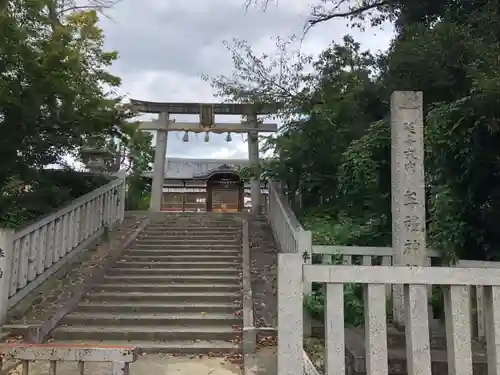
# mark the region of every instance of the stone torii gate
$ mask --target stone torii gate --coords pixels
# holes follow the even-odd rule
[[[261,204],[260,167],[258,137],[258,132],[277,132],[278,126],[274,123],[264,123],[256,117],[260,115],[269,115],[277,112],[277,105],[267,105],[224,103],[182,103],[141,101],[132,99],[131,103],[134,110],[143,113],[154,113],[159,115],[157,120],[140,123],[140,130],[157,131],[155,153],[150,210],[159,212],[161,208],[163,186],[165,175],[167,142],[169,131],[184,131],[187,142],[188,132],[199,133],[205,133],[205,141],[209,141],[209,133],[228,133],[228,141],[231,133],[247,133],[248,137],[249,163],[250,167],[254,173],[251,184],[252,213],[258,213]],[[199,115],[200,119],[199,123],[189,122],[177,122],[168,118],[172,114],[192,114]],[[238,123],[215,123],[215,115],[240,115],[246,119]]]

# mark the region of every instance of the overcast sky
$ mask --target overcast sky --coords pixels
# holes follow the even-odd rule
[[[215,75],[222,74],[230,75],[232,68],[231,55],[221,43],[225,40],[230,40],[235,37],[246,40],[259,52],[274,52],[274,41],[270,39],[277,36],[285,37],[294,34],[300,34],[308,11],[308,0],[281,0],[278,6],[272,5],[264,13],[259,9],[251,9],[246,13],[242,0],[140,0],[123,0],[107,13],[111,18],[102,20],[106,48],[119,51],[119,58],[112,68],[112,72],[122,78],[121,94],[137,99],[155,101],[175,101],[210,102],[215,101],[210,85],[200,79],[201,74]],[[233,135],[232,143],[225,142],[225,136],[210,136],[210,143],[203,143],[203,134],[195,138],[192,134],[188,143],[181,142],[182,134],[170,133],[166,156],[192,158],[247,158],[247,145],[239,135]],[[386,49],[393,35],[391,27],[361,32],[346,28],[345,21],[339,20],[311,29],[302,47],[302,52],[318,54],[333,41],[338,41],[347,33],[351,33],[365,48],[373,51]],[[198,121],[196,117],[178,117],[178,120]],[[226,118],[221,121],[234,121],[236,118]]]

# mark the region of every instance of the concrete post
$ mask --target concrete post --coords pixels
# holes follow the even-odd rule
[[[301,254],[297,253],[279,253],[278,258],[278,343],[277,368],[277,375],[303,375],[303,290],[302,279],[303,281],[302,269],[303,263]]]
[[[251,169],[254,174],[251,181],[251,191],[252,213],[256,214],[260,212],[261,199],[260,172],[259,148],[258,137],[258,132],[248,132],[248,142],[249,160],[249,164]],[[249,121],[248,121],[251,126],[256,127],[257,123],[257,115],[253,115],[249,117]]]
[[[301,255],[304,264],[312,264],[312,232],[303,230],[299,232],[299,252]],[[312,321],[311,317],[305,307],[303,307],[303,331],[304,337],[311,337],[312,333]],[[309,296],[312,292],[312,283],[305,281],[303,283],[303,292],[304,296]]]
[[[166,158],[166,154],[168,135],[168,127],[169,117],[168,113],[161,113],[158,120],[165,125],[165,129],[157,130],[156,139],[155,152],[154,165],[151,194],[150,211],[156,212],[160,212],[161,210],[165,172]]]
[[[0,229],[0,326],[5,324],[7,316],[11,276],[13,239],[14,230],[10,229]]]
[[[425,193],[424,168],[423,119],[423,97],[422,92],[396,91],[391,95],[391,160],[392,200],[392,245],[394,253],[393,264],[403,266],[409,265],[416,266],[424,266],[426,262]],[[404,326],[404,315],[403,290],[402,286],[395,286],[393,290],[394,322],[400,326]]]
[[[115,174],[118,179],[124,180],[120,190],[119,203],[118,211],[119,223],[123,223],[124,219],[125,209],[126,194],[127,186],[127,178],[126,180],[127,175],[125,171],[119,171]]]

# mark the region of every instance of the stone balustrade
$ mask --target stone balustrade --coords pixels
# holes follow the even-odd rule
[[[391,266],[393,263],[393,250],[389,247],[366,247],[344,246],[312,246],[312,254],[321,254],[321,264],[334,264],[337,262],[346,265],[381,266]],[[472,286],[471,295],[471,309],[470,313],[472,321],[472,330],[474,338],[484,342],[486,338],[485,328],[483,298],[484,294],[483,287],[480,285]],[[477,268],[481,269],[488,268],[500,268],[500,262],[463,260],[459,260],[455,266],[461,268]],[[440,260],[441,256],[437,251],[428,249],[427,266],[435,265],[442,266],[441,262],[434,262],[432,259]],[[386,289],[387,295],[387,299],[391,299],[391,287],[387,285]]]
[[[85,368],[87,363],[98,363],[107,362],[111,363],[110,375],[129,375],[129,365],[137,360],[137,348],[131,347],[97,346],[83,345],[67,345],[61,344],[57,345],[47,344],[0,344],[0,374],[2,371],[2,364],[6,364],[10,361],[19,362],[23,374],[29,375],[31,364],[40,367],[41,362],[49,362],[48,375],[56,375],[58,372],[58,367],[63,363],[72,362],[76,364],[74,373],[82,375],[86,373]],[[36,369],[33,373],[41,373],[40,369]],[[94,373],[92,370],[88,373]]]
[[[393,266],[393,249],[389,247],[319,246],[312,246],[310,232],[304,230],[291,210],[286,199],[275,182],[269,184],[268,218],[280,249],[278,269],[279,288],[278,301],[278,363],[279,375],[286,374],[317,375],[317,370],[303,350],[303,336],[308,324],[304,322],[303,298],[312,282],[324,283],[327,302],[325,328],[328,347],[328,335],[336,337],[330,347],[330,363],[341,360],[345,368],[345,358],[337,354],[344,353],[343,284],[363,283],[365,295],[366,332],[370,332],[370,327],[383,323],[386,328],[386,299],[391,298],[393,285],[406,285],[405,294],[417,293],[416,298],[404,297],[404,303],[413,309],[418,304],[423,306],[417,320],[420,325],[406,334],[412,346],[414,341],[423,347],[428,339],[428,300],[432,285],[440,285],[445,292],[445,311],[447,331],[447,343],[456,352],[451,352],[448,365],[470,370],[468,359],[473,338],[485,341],[491,348],[496,337],[490,333],[500,330],[498,326],[493,327],[492,293],[497,293],[500,274],[500,263],[462,260],[453,267],[409,267]],[[367,360],[366,374],[371,375],[387,373],[378,363],[387,363],[387,331],[384,342],[380,331],[366,336]],[[408,359],[408,374],[430,374],[430,363],[425,356]],[[425,265],[439,264],[440,253],[429,249]],[[303,256],[309,249],[313,255],[321,255],[321,265],[312,265]],[[368,282],[364,275],[385,275],[387,279]],[[326,375],[345,373],[335,365],[326,371]],[[488,353],[488,366],[497,366],[494,353]],[[372,343],[382,339],[384,350]],[[402,272],[400,279],[394,279],[394,273]],[[374,353],[381,353],[385,360],[380,360]],[[338,272],[344,275],[342,280],[337,280]],[[457,334],[461,335],[459,342],[452,337]],[[427,278],[419,278],[422,271]],[[334,265],[339,259],[343,265]],[[419,293],[425,289],[423,298]],[[337,353],[336,357],[332,358],[332,352]],[[416,367],[425,372],[416,372]],[[460,322],[452,321],[453,316]],[[408,277],[408,282],[404,281],[404,277]],[[454,302],[451,306],[451,294]],[[463,347],[467,348],[464,356]],[[425,337],[416,338],[419,334]],[[453,278],[460,274],[459,279]]]
[[[268,218],[281,252],[278,258],[278,375],[315,374],[314,369],[303,350],[303,339],[306,327],[303,300],[313,282],[325,284],[326,375],[345,375],[346,371],[350,374],[387,375],[389,370],[386,300],[390,296],[393,308],[392,318],[396,325],[405,327],[405,368],[400,370],[409,375],[427,375],[444,373],[442,369],[432,371],[428,300],[433,286],[440,286],[444,293],[444,306],[446,333],[446,357],[444,363],[449,374],[469,375],[473,373],[472,347],[474,334],[486,342],[487,352],[485,356],[488,374],[500,374],[500,265],[492,262],[459,261],[455,267],[434,267],[433,257],[439,258],[439,253],[426,249],[425,186],[423,158],[423,96],[421,92],[395,91],[391,97],[391,147],[392,247],[388,248],[312,246],[311,233],[302,228],[276,183],[269,183]],[[344,285],[353,283],[362,284],[364,292],[364,340],[358,343],[366,351],[361,369],[346,368],[346,352],[344,318]],[[313,254],[321,254],[323,265],[309,264]],[[340,256],[342,265],[330,264],[335,256]]]
[[[402,285],[404,290],[406,357],[408,375],[431,375],[431,349],[429,332],[428,287],[432,285],[440,285],[444,291],[447,359],[450,374],[472,374],[472,345],[470,313],[470,285],[482,285],[486,347],[486,360],[489,373],[498,373],[500,369],[500,346],[498,342],[500,335],[500,269],[484,268],[389,266],[331,265],[304,265],[299,254],[279,254],[279,287],[278,374],[300,375],[307,370],[302,351],[303,337],[302,281],[326,283],[325,310],[325,375],[346,375],[344,323],[344,285],[352,283],[363,284],[365,316],[364,326],[366,354],[365,360],[366,374],[371,375],[388,374],[386,285]]]
[[[295,216],[279,187],[278,182],[270,181],[268,185],[268,203],[267,212],[269,222],[280,248],[280,251],[284,253],[298,253],[300,250],[305,251],[310,248],[311,240],[311,232],[305,230]]]
[[[75,200],[63,208],[23,228],[17,230],[7,229],[0,229],[0,325],[4,323],[7,315],[7,311],[16,304],[58,270],[71,259],[84,250],[96,239],[115,224],[123,221],[125,202],[125,176],[121,175],[109,183]]]

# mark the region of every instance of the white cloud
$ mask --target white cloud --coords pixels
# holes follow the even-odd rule
[[[215,100],[210,86],[199,78],[200,74],[230,74],[232,67],[231,55],[222,45],[222,40],[230,40],[234,37],[247,40],[260,52],[273,52],[275,44],[269,39],[278,35],[284,37],[293,34],[301,34],[309,7],[303,0],[288,0],[286,4],[270,5],[266,13],[256,8],[245,12],[244,0],[142,0],[140,8],[134,0],[123,0],[107,13],[111,19],[103,19],[101,23],[106,36],[105,43],[107,48],[118,50],[120,57],[111,70],[124,81],[119,92],[133,98],[154,101],[176,101],[209,102]],[[182,143],[182,133],[169,135],[167,155],[173,157],[206,158],[236,158],[247,157],[247,144],[234,134],[232,143],[225,142],[225,135],[210,135],[210,143],[205,143],[201,134],[197,138],[191,135],[188,143]],[[367,49],[375,50],[386,49],[393,34],[392,28],[387,26],[385,30],[369,30],[363,33],[346,27],[344,20],[335,20],[312,29],[302,44],[302,52],[318,54],[334,40],[338,41],[347,33],[351,33]],[[196,121],[196,117],[175,117],[179,120]],[[222,121],[240,121],[233,117]]]
[[[209,157],[211,159],[233,159],[238,158],[237,153],[238,155],[238,149],[231,148],[231,149],[227,147],[224,147],[220,149],[220,150],[212,152]]]

